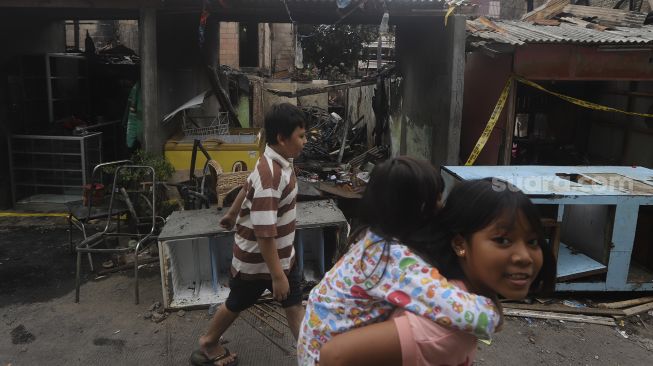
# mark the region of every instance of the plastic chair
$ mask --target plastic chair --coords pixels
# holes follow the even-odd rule
[[[117,167],[114,177],[111,196],[109,204],[109,213],[116,204],[116,195],[120,194],[126,198],[126,203],[133,219],[136,223],[136,233],[128,233],[112,232],[110,229],[112,219],[114,215],[107,216],[107,222],[103,231],[95,234],[87,238],[77,245],[76,280],[76,291],[75,302],[79,303],[81,264],[81,257],[83,253],[112,253],[125,254],[133,251],[134,257],[135,299],[135,303],[139,304],[138,269],[138,255],[141,248],[157,240],[157,222],[161,223],[165,223],[164,219],[156,215],[156,174],[154,169],[149,166],[124,165]],[[144,170],[148,172],[151,177],[151,202],[149,199],[149,215],[140,217],[130,201],[129,196],[124,189],[120,189],[117,185],[120,174],[124,171],[133,171],[135,170]],[[117,239],[124,238],[127,240],[138,240],[134,248],[126,247],[111,248],[107,243],[108,239]],[[147,226],[145,231],[141,232],[140,227]],[[97,247],[104,244],[103,248]]]

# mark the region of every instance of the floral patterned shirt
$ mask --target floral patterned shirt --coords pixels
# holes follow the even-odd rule
[[[441,325],[469,332],[481,339],[490,339],[500,320],[500,313],[489,298],[469,293],[448,282],[438,271],[405,246],[395,241],[388,242],[369,230],[333,267],[310,293],[304,318],[300,328],[297,348],[299,365],[314,365],[318,361],[321,346],[338,334],[373,323],[386,320],[397,306],[430,319]]]

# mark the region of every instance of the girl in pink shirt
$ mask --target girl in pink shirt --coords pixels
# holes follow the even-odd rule
[[[463,182],[454,187],[429,232],[424,233],[425,240],[430,240],[424,251],[425,257],[434,259],[440,272],[463,289],[491,298],[499,295],[508,299],[522,299],[530,292],[552,290],[555,278],[555,261],[549,244],[544,238],[542,227],[537,209],[523,193],[508,183],[491,178]],[[319,366],[363,365],[402,365],[467,366],[473,363],[477,340],[474,335],[437,324],[426,318],[401,309],[394,311],[390,320],[373,324],[338,335],[321,347]]]

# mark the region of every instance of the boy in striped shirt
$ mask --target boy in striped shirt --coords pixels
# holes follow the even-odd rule
[[[280,302],[285,311],[293,336],[297,338],[304,311],[301,305],[302,295],[300,286],[301,276],[296,265],[293,243],[295,233],[297,184],[291,160],[299,156],[306,142],[305,131],[305,115],[299,108],[287,103],[274,105],[265,118],[266,148],[232,206],[220,222],[222,226],[230,228],[236,225],[235,240],[229,285],[230,293],[225,303],[220,306],[211,321],[207,333],[199,339],[200,349],[192,353],[191,360],[192,365],[237,365],[237,356],[218,343],[219,339],[241,312],[253,305],[266,288],[272,291],[274,299]]]

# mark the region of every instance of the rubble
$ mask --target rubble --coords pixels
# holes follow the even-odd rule
[[[167,317],[167,313],[163,312],[163,313],[154,312],[156,313],[152,313],[152,321],[156,322],[154,323],[159,323],[166,319]]]
[[[157,301],[153,303],[148,309],[150,311],[154,311],[159,308],[161,307],[161,303]]]
[[[308,115],[307,141],[301,156],[296,162],[298,179],[311,184],[315,184],[315,188],[327,193],[344,198],[359,198],[369,180],[369,173],[377,162],[387,158],[388,152],[388,146],[379,146],[369,149],[366,143],[366,126],[360,124],[362,117],[352,123],[339,115],[318,107],[303,107],[304,112]]]

